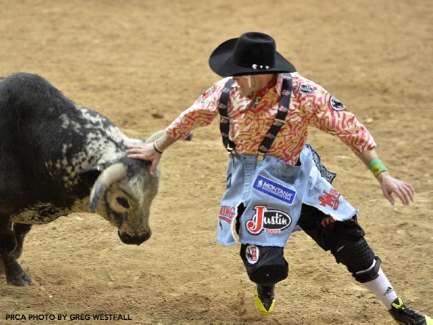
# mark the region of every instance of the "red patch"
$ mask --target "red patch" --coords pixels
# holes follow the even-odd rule
[[[227,206],[221,206],[219,214],[219,219],[220,219],[230,224],[231,223],[233,218],[235,215],[235,208]]]
[[[320,204],[323,206],[329,206],[333,208],[335,210],[337,210],[339,206],[339,201],[341,194],[337,191],[335,189],[331,189],[331,190],[328,194],[325,190],[323,195],[319,197]]]

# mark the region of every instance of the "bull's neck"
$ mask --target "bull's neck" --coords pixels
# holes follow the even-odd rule
[[[104,116],[92,110],[78,106],[83,121],[83,126],[86,131],[86,140],[85,147],[89,148],[91,161],[92,167],[104,167],[126,156],[127,146],[134,144],[141,143],[141,140],[132,139],[128,138],[122,131]]]
[[[111,164],[125,156],[129,145],[140,143],[142,141],[128,138],[121,130],[105,117],[96,112],[81,106],[76,106],[76,111],[63,114],[59,117],[62,123],[60,127],[74,134],[70,142],[63,142],[61,151],[54,159],[47,162],[46,166],[50,175],[55,178],[61,178],[64,184],[68,187],[74,186],[78,181],[79,175],[90,170],[103,170],[106,166]]]

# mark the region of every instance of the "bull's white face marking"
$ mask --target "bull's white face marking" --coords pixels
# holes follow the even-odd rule
[[[97,209],[99,213],[112,224],[118,228],[119,232],[131,236],[139,236],[150,232],[149,217],[151,204],[158,190],[158,176],[151,176],[146,169],[144,172],[134,176],[130,179],[126,178],[117,183],[112,185],[107,191],[101,205],[101,209]]]

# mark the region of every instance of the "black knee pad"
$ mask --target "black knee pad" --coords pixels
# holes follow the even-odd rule
[[[338,247],[332,250],[332,252],[338,263],[344,264],[358,282],[362,283],[371,281],[377,278],[381,263],[380,259],[376,256],[363,237],[353,241],[345,240],[340,242]]]
[[[267,285],[274,284],[288,277],[288,264],[284,257],[283,248],[274,246],[263,246],[247,244],[242,244],[241,247],[240,254],[250,280],[258,284]]]

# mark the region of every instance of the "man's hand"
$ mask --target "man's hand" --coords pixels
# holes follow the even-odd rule
[[[127,152],[129,158],[133,158],[138,159],[151,161],[152,163],[150,169],[150,171],[151,175],[155,175],[156,170],[159,162],[161,158],[161,154],[157,152],[154,148],[153,143],[146,143],[145,145],[139,146],[129,147]]]
[[[380,184],[383,193],[386,199],[393,205],[395,204],[394,193],[404,205],[408,205],[413,201],[414,193],[415,193],[414,189],[410,184],[392,177],[388,172],[384,172],[379,174],[377,178]]]

